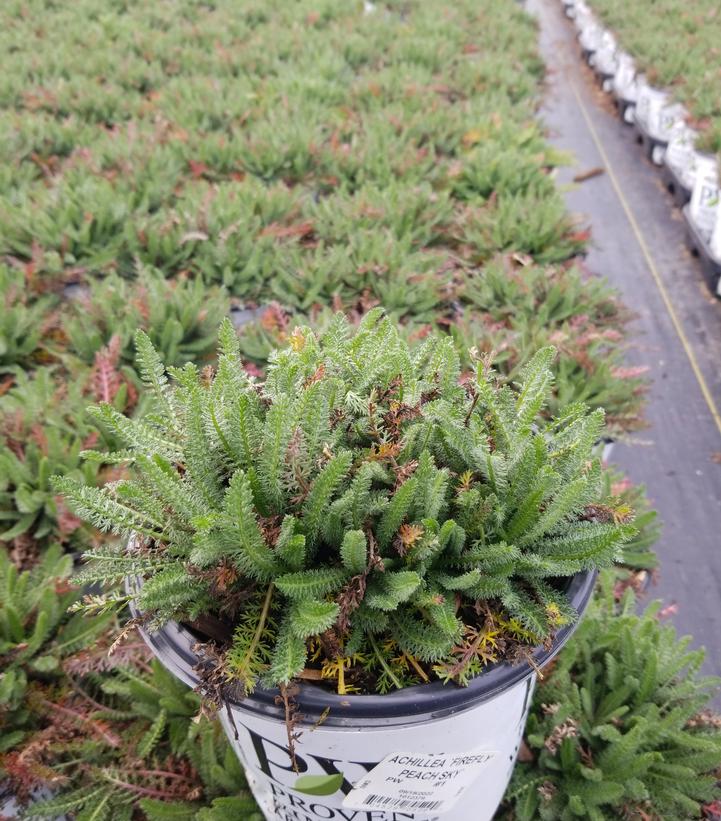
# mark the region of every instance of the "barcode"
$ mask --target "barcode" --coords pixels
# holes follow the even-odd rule
[[[371,804],[382,807],[389,807],[406,808],[424,810],[435,810],[441,807],[444,801],[426,801],[412,800],[372,794],[363,799],[364,804]]]

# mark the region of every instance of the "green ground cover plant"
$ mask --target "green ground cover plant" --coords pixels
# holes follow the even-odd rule
[[[0,317],[0,375],[7,382],[7,375],[41,362],[41,344],[44,334],[44,326],[55,301],[52,297],[46,296],[35,300],[29,299],[25,290],[26,284],[22,272],[0,264],[0,306],[2,310]]]
[[[62,662],[64,658],[92,643],[106,630],[111,614],[86,618],[80,614],[71,615],[67,610],[79,597],[77,589],[67,583],[73,568],[72,558],[63,552],[59,544],[47,549],[39,562],[31,570],[20,572],[7,554],[0,552],[0,588],[2,595],[0,606],[0,656],[3,672],[0,682],[0,754],[16,748],[36,726],[36,711],[33,707],[34,690],[40,683],[49,689],[62,674]]]
[[[688,649],[690,637],[678,638],[673,627],[659,620],[660,603],[652,604],[639,616],[632,591],[627,590],[619,603],[614,599],[612,579],[607,577],[591,610],[567,648],[539,686],[527,728],[528,753],[517,767],[507,795],[517,821],[587,819],[663,819],[700,817],[702,806],[721,799],[717,772],[721,761],[721,717],[710,711],[710,701],[719,683],[700,674],[704,651]]]
[[[124,372],[130,377],[134,360],[133,338],[138,329],[144,330],[168,363],[180,366],[191,360],[201,362],[214,356],[219,320],[230,311],[230,299],[222,287],[207,286],[199,279],[178,278],[166,279],[154,269],[143,269],[136,279],[128,280],[115,274],[89,282],[86,291],[74,298],[63,317],[62,327],[64,338],[56,350],[65,350],[88,364],[94,364],[98,350],[111,347],[119,365],[132,367]]]
[[[32,802],[27,818],[54,818],[70,812],[77,819],[115,818],[132,819],[140,812],[150,821],[173,819],[187,821],[263,820],[250,793],[241,764],[218,723],[200,715],[198,696],[138,649],[102,678],[92,672],[71,678],[75,687],[56,708],[60,715],[32,737],[23,756],[8,756],[11,774],[17,782],[25,777],[57,792],[52,798]],[[85,659],[68,665],[82,668]]]
[[[468,257],[478,263],[518,241],[545,259],[566,258],[582,248],[546,172],[557,162],[532,118],[541,66],[535,53],[531,21],[506,4],[474,12],[469,4],[437,16],[427,4],[388,4],[365,16],[358,5],[268,3],[260,19],[233,12],[233,4],[189,4],[167,26],[169,7],[129,4],[123,14],[103,15],[97,0],[87,0],[70,9],[9,6],[5,40],[13,50],[14,75],[2,88],[3,124],[11,138],[7,146],[8,178],[3,207],[6,251],[19,261],[34,261],[35,275],[57,282],[87,270],[135,275],[138,262],[155,265],[167,276],[187,270],[209,282],[222,282],[241,298],[267,299],[273,272],[298,270],[298,256],[312,270],[353,235],[352,270],[386,264],[380,279],[408,277],[403,260],[435,243],[446,247],[420,268],[432,290],[438,264],[456,244],[453,226],[470,219],[478,231],[467,236]],[[436,237],[407,230],[403,211],[438,191],[430,222],[443,220]],[[44,60],[43,40],[53,32],[65,34],[59,56]],[[343,299],[374,285],[361,278],[338,291]],[[351,218],[357,206],[365,208],[371,236]],[[501,154],[507,158],[478,177],[486,156]],[[81,29],[85,38],[103,48],[77,48]],[[402,211],[387,222],[382,214],[399,203]],[[46,18],[40,30],[31,23],[42,8]],[[511,159],[524,156],[523,172]],[[338,290],[330,281],[326,299]]]
[[[715,68],[721,25],[718,4],[712,0],[695,0],[691,3],[680,0],[642,0],[629,4],[621,0],[592,0],[592,8],[599,13],[600,19],[618,36],[621,46],[634,57],[640,69],[645,72],[651,84],[671,89],[675,97],[687,107],[691,116],[691,124],[702,132],[698,147],[713,152],[721,152],[721,78]]]
[[[200,699],[152,659],[140,637],[115,641],[118,625],[110,609],[90,616],[75,609],[83,591],[70,583],[73,559],[57,544],[48,548],[31,570],[19,571],[6,553],[0,553],[0,800],[10,790],[31,818],[75,817],[79,819],[136,818],[141,811],[147,820],[171,818],[204,821],[238,818],[259,821],[240,764],[218,724],[200,716]]]
[[[56,540],[69,544],[80,523],[60,505],[48,480],[57,472],[67,475],[83,476],[86,481],[97,481],[98,466],[90,463],[81,464],[80,451],[102,439],[101,433],[83,411],[88,395],[92,395],[93,368],[76,370],[77,380],[58,380],[58,371],[50,366],[33,371],[19,373],[6,393],[0,397],[0,430],[4,439],[0,456],[0,541],[22,551],[24,546],[29,550]],[[105,393],[118,407],[125,407],[127,392],[119,388],[115,396]]]

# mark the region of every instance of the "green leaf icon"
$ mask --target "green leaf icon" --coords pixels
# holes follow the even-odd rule
[[[344,775],[341,773],[329,775],[312,775],[300,776],[294,784],[293,789],[299,792],[310,795],[324,796],[333,794],[338,790],[343,782]]]

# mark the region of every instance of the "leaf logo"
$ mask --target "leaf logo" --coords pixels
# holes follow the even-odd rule
[[[338,791],[342,784],[344,777],[342,773],[327,775],[308,775],[300,776],[296,781],[293,787],[295,791],[310,795],[319,796],[328,796]]]

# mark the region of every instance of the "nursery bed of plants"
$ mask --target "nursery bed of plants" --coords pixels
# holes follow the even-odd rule
[[[643,0],[631,4],[616,0],[593,0],[592,7],[607,26],[616,34],[622,47],[635,58],[640,70],[645,72],[649,83],[653,86],[670,89],[677,100],[686,106],[690,114],[689,123],[702,134],[696,145],[700,150],[714,152],[721,150],[721,78],[713,68],[721,27],[718,4],[710,0],[687,3],[676,0]]]
[[[149,411],[148,370],[135,365],[133,338],[140,327],[167,366],[214,366],[218,327],[225,315],[242,325],[238,343],[247,373],[262,378],[271,348],[300,345],[296,324],[331,330],[338,309],[355,321],[371,307],[381,304],[413,348],[436,330],[452,341],[464,375],[490,354],[502,380],[516,381],[539,348],[556,346],[547,418],[578,400],[604,410],[612,436],[642,425],[643,375],[622,365],[627,313],[610,287],[584,270],[582,255],[589,233],[566,213],[552,178],[560,158],[549,148],[534,117],[543,69],[536,52],[534,24],[512,2],[460,2],[442,10],[425,0],[343,5],[327,2],[113,4],[90,0],[64,6],[40,1],[7,4],[0,14],[5,71],[0,86],[0,288],[4,307],[0,323],[0,791],[34,817],[260,819],[239,764],[216,721],[203,716],[200,699],[164,671],[132,629],[119,631],[127,618],[98,598],[94,614],[72,609],[87,592],[70,582],[81,551],[113,547],[111,537],[83,522],[50,477],[97,487],[126,478],[123,465],[108,454],[123,444],[114,413],[140,419]],[[508,813],[517,817],[696,816],[711,799],[719,746],[717,718],[704,711],[710,685],[697,677],[699,662],[650,614],[637,617],[615,601],[653,565],[654,518],[640,492],[607,470],[602,477],[602,516],[620,525],[635,512],[637,533],[623,548],[624,570],[604,579],[605,600],[595,604],[576,641],[544,683],[534,705],[527,753],[509,793]],[[388,688],[428,675],[424,666],[398,656],[383,680]],[[326,678],[342,693],[346,671],[337,665]],[[100,402],[114,409],[91,415],[84,408]],[[409,547],[422,536],[408,529]]]

